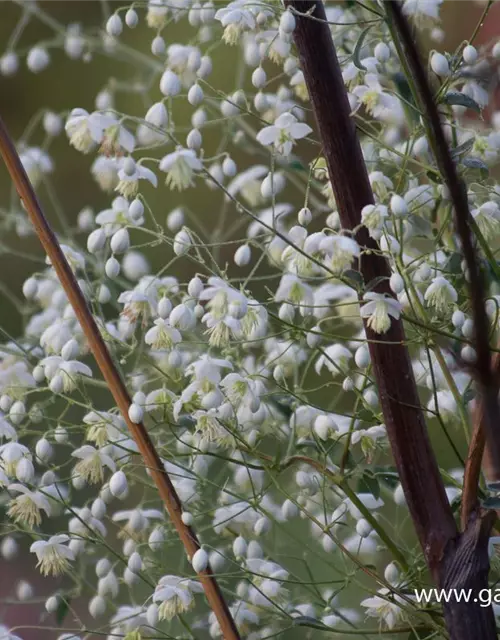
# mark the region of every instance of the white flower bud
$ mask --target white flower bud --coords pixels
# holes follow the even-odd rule
[[[102,558],[96,563],[95,570],[96,574],[98,578],[102,578],[108,574],[111,568],[111,564],[108,558]]]
[[[356,531],[361,538],[365,538],[369,536],[372,531],[372,527],[365,519],[361,519],[357,522],[356,527]]]
[[[162,36],[158,35],[152,40],[151,47],[151,51],[153,55],[160,56],[164,54],[166,50],[166,46],[165,41]]]
[[[49,55],[46,49],[39,46],[34,46],[29,52],[27,58],[27,65],[30,71],[37,73],[45,69],[48,65],[50,61]]]
[[[161,318],[166,319],[169,315],[172,309],[172,304],[168,298],[164,296],[159,301],[157,310],[158,314]]]
[[[254,71],[252,75],[252,82],[253,86],[259,89],[263,88],[266,83],[267,79],[266,73],[262,67],[257,67]]]
[[[259,536],[262,535],[266,534],[270,529],[271,528],[271,524],[270,520],[266,517],[262,517],[257,520],[257,521],[254,526],[254,533]]]
[[[18,599],[23,602],[31,599],[34,595],[34,590],[31,584],[26,581],[22,580],[17,584],[16,590],[16,595]]]
[[[477,355],[475,350],[472,346],[468,345],[467,345],[462,348],[461,353],[461,358],[465,361],[463,362],[469,363],[471,364],[475,362],[477,358]]]
[[[26,407],[22,401],[16,401],[11,405],[9,412],[9,417],[12,424],[17,425],[22,422],[26,415]]]
[[[9,411],[13,403],[13,401],[11,397],[5,394],[0,397],[0,409],[5,412]],[[43,367],[42,370],[43,372]]]
[[[374,56],[379,62],[384,63],[390,58],[391,52],[389,46],[384,42],[379,42],[375,47],[374,52]]]
[[[158,606],[153,603],[148,606],[146,613],[146,618],[148,623],[151,627],[155,627],[157,624],[159,619],[159,615]]]
[[[473,46],[469,44],[464,49],[462,54],[463,58],[463,59],[466,63],[467,64],[473,64],[477,61],[478,55],[477,49]]]
[[[377,393],[373,390],[371,389],[367,389],[363,394],[363,398],[365,402],[369,407],[374,408],[378,406],[379,401]]]
[[[223,162],[222,165],[222,170],[224,175],[228,177],[233,177],[235,176],[237,172],[237,168],[236,164],[232,158],[228,157],[226,157]]]
[[[223,553],[215,548],[209,555],[209,563],[211,568],[214,573],[219,573],[223,570],[226,563],[226,559]]]
[[[62,393],[64,389],[64,381],[62,375],[58,374],[57,374],[52,377],[49,384],[49,387],[52,392],[53,393],[57,395]]]
[[[19,60],[17,55],[13,52],[9,52],[0,57],[0,74],[7,77],[15,74],[19,67]]]
[[[192,526],[193,522],[194,524],[194,519],[191,513],[189,512],[183,512],[181,515],[181,519],[183,523],[187,526]]]
[[[52,613],[56,612],[61,602],[61,600],[59,596],[55,595],[48,597],[45,603],[45,608],[48,613]]]
[[[370,356],[369,351],[366,345],[362,345],[356,350],[355,355],[355,362],[357,367],[363,369],[367,367],[370,363]]]
[[[264,554],[261,546],[257,541],[253,540],[251,540],[248,545],[247,554],[247,558],[262,558]]]
[[[67,361],[72,360],[78,357],[80,352],[79,346],[77,341],[73,338],[64,344],[61,350],[61,355],[63,359]]]
[[[17,555],[18,549],[18,545],[15,539],[11,536],[5,536],[2,540],[0,544],[0,552],[3,558],[8,561],[12,560]]]
[[[41,438],[41,439],[37,441],[35,448],[36,457],[43,463],[48,462],[51,458],[53,454],[53,450],[52,446],[49,441],[45,438]]]
[[[166,127],[168,124],[168,113],[166,108],[163,102],[157,102],[150,107],[145,116],[145,121],[150,124],[161,129]]]
[[[321,339],[321,328],[318,326],[314,326],[306,335],[306,342],[308,346],[312,349],[316,347],[320,343]]]
[[[238,536],[233,542],[233,546],[232,547],[234,556],[237,558],[242,558],[246,555],[247,551],[247,545],[246,541],[242,536]]]
[[[160,81],[160,90],[166,97],[175,96],[179,94],[181,90],[181,83],[179,77],[171,70],[167,69],[163,74]]]
[[[122,32],[123,28],[122,20],[118,14],[114,14],[107,19],[106,27],[106,31],[109,36],[115,37],[119,36]]]
[[[139,19],[137,12],[133,9],[128,9],[125,15],[125,21],[126,25],[130,28],[134,28],[138,25]]]
[[[281,304],[278,313],[278,315],[281,320],[288,323],[293,323],[295,316],[295,307],[289,303],[285,302]]]
[[[59,425],[60,426],[57,426],[54,432],[54,437],[55,441],[59,444],[65,444],[68,440],[68,436],[67,432],[65,428]]]
[[[136,550],[130,556],[127,565],[130,571],[135,573],[139,573],[143,568],[143,564],[142,559],[140,555]]]
[[[192,129],[188,134],[186,139],[186,143],[187,147],[191,149],[198,150],[201,146],[203,141],[201,133],[198,129]]]
[[[449,76],[450,72],[449,64],[447,58],[442,54],[438,52],[434,52],[431,57],[430,64],[431,68],[437,76],[445,77]]]
[[[93,502],[91,508],[91,512],[93,517],[100,520],[106,515],[106,504],[103,499],[98,497]]]
[[[179,256],[185,255],[189,250],[192,244],[190,235],[187,230],[183,228],[176,234],[174,239],[173,250],[176,255]]]
[[[281,192],[285,185],[285,180],[282,174],[276,174],[269,173],[264,179],[261,185],[261,194],[263,198],[270,198],[274,195],[276,195]]]
[[[204,97],[204,93],[202,88],[197,84],[195,84],[189,89],[187,98],[189,103],[193,106],[197,106],[203,101]]]
[[[284,518],[287,520],[298,516],[299,512],[299,508],[295,503],[288,499],[284,501],[281,510]]]
[[[200,79],[206,79],[212,72],[213,65],[210,56],[202,56],[201,60],[200,65],[197,71],[197,74]]]
[[[91,600],[89,604],[89,612],[92,617],[96,618],[104,614],[106,610],[106,601],[101,595],[95,595]]]
[[[43,125],[45,132],[49,135],[54,137],[60,134],[62,130],[63,126],[62,118],[58,114],[48,111],[44,115],[43,121]]]
[[[107,276],[111,279],[115,278],[119,275],[120,271],[120,265],[117,259],[113,256],[106,261],[105,268],[105,272]]]
[[[123,228],[115,232],[111,238],[110,245],[112,251],[116,254],[124,253],[129,249],[130,245],[130,239],[129,234],[127,229]]]
[[[108,303],[111,299],[111,293],[109,289],[106,285],[102,284],[99,288],[98,293],[98,299],[99,303],[104,304]]]
[[[198,298],[204,288],[202,280],[197,276],[193,277],[188,284],[188,294],[194,298]]]
[[[200,573],[206,570],[208,566],[208,554],[203,548],[199,548],[194,554],[191,563],[193,568],[196,573]]]
[[[26,457],[22,457],[16,465],[15,470],[16,478],[22,483],[29,483],[33,480],[35,472],[33,464],[31,460]]]
[[[468,318],[464,321],[464,322],[461,328],[462,334],[465,338],[470,339],[474,338],[474,325],[472,319]]]
[[[391,197],[390,204],[390,208],[392,212],[395,216],[405,216],[408,212],[408,207],[405,201],[401,196],[395,194]]]
[[[384,577],[386,581],[392,585],[396,585],[400,577],[400,573],[395,563],[392,562],[385,567],[384,573]]]
[[[295,17],[291,11],[287,10],[281,15],[280,21],[279,28],[283,33],[287,34],[291,34],[294,30],[296,25],[296,21]]]
[[[130,204],[128,210],[129,217],[136,223],[140,221],[143,216],[144,212],[144,206],[139,198],[135,198]]]
[[[132,403],[129,408],[128,413],[129,418],[134,424],[138,424],[142,421],[144,413],[143,409],[138,404]]]
[[[195,111],[192,116],[191,121],[192,126],[196,128],[201,129],[207,120],[207,115],[204,109],[200,108]]]
[[[312,214],[309,208],[305,207],[299,211],[298,216],[298,221],[300,225],[305,226],[309,225],[312,220]]]
[[[492,56],[497,59],[499,59],[500,57],[500,41],[493,46],[492,51]]]
[[[38,289],[38,283],[36,279],[30,276],[24,283],[22,289],[24,295],[28,300],[32,300],[36,296]]]
[[[237,249],[234,255],[234,261],[236,265],[240,267],[248,265],[251,259],[251,250],[249,244],[244,244]]]
[[[165,541],[165,533],[163,527],[155,527],[149,536],[148,541],[149,548],[153,551],[158,551],[163,545]]]
[[[396,295],[404,291],[404,280],[402,276],[398,273],[393,273],[390,278],[389,284],[391,289]]]
[[[184,214],[181,208],[176,208],[168,214],[167,219],[167,226],[170,231],[174,232],[181,228],[184,223]]]
[[[454,312],[451,319],[452,323],[455,328],[460,329],[463,325],[466,319],[466,318],[465,314],[460,310],[458,309],[454,311]]]

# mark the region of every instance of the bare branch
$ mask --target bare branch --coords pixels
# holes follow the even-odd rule
[[[55,235],[43,213],[32,186],[21,163],[20,158],[3,121],[0,117],[0,152],[14,184],[40,240],[54,268],[86,337],[91,350],[141,454],[145,466],[155,483],[161,498],[184,546],[188,558],[192,558],[200,546],[194,530],[183,523],[181,502],[158,454],[143,424],[136,424],[131,421],[128,414],[131,399],[96,324],[78,284]],[[210,606],[217,617],[224,639],[239,640],[239,633],[220,589],[209,567],[198,574]]]

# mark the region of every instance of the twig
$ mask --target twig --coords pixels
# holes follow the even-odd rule
[[[185,548],[188,558],[192,558],[200,546],[194,530],[183,523],[181,502],[158,454],[143,424],[135,424],[130,420],[128,415],[131,399],[97,326],[78,284],[55,235],[43,213],[33,188],[27,176],[11,138],[3,121],[0,116],[0,152],[13,182],[45,251],[48,255],[86,337],[101,372],[139,449],[145,465],[157,487],[160,496]],[[239,640],[239,633],[220,589],[209,567],[198,574],[210,606],[217,618],[224,638],[230,640]]]
[[[477,509],[478,499],[478,489],[482,463],[488,481],[492,482],[496,482],[500,481],[500,470],[496,468],[489,456],[489,448],[485,448],[484,411],[484,405],[480,402],[475,402],[472,418],[473,429],[465,466],[462,497],[461,504],[461,521],[462,529],[465,529],[473,511]],[[496,352],[493,357],[492,366],[496,376],[500,376],[500,353]]]
[[[413,35],[397,0],[388,0],[385,5],[388,17],[393,22],[404,49],[403,53],[415,88],[421,111],[426,114],[424,121],[427,135],[438,167],[445,183],[448,188],[453,206],[456,231],[460,241],[469,276],[471,303],[475,337],[476,362],[473,368],[479,394],[479,402],[483,404],[483,418],[481,422],[484,426],[489,457],[494,468],[500,471],[500,409],[498,401],[498,386],[491,365],[491,350],[489,342],[489,324],[484,302],[485,298],[485,284],[481,273],[474,243],[466,187],[458,173],[443,132],[439,115]]]

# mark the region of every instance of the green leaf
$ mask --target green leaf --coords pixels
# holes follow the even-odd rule
[[[70,601],[69,599],[61,598],[57,608],[55,612],[56,623],[60,626],[64,620],[69,610],[69,605]]]
[[[471,109],[479,113],[481,110],[481,108],[477,102],[466,94],[452,91],[447,93],[443,98],[443,103],[450,105],[454,105],[463,106],[469,109]]]
[[[374,291],[377,287],[377,286],[383,282],[387,282],[387,276],[377,276],[369,282],[367,283],[365,288],[365,292]]]
[[[468,403],[475,398],[476,394],[476,393],[475,389],[469,387],[463,395],[463,401],[466,405]]]
[[[465,142],[452,149],[451,152],[453,158],[457,158],[471,150],[474,144],[474,138],[470,138]]]
[[[430,181],[436,184],[442,184],[442,178],[437,172],[430,170],[425,173]]]
[[[360,55],[363,44],[366,37],[371,28],[371,24],[369,27],[365,28],[359,37],[356,43],[353,53],[353,62],[356,67],[357,68],[362,71],[367,71],[366,67],[361,63],[360,59]]]
[[[487,483],[487,489],[492,492],[500,492],[500,481],[493,481],[495,482]]]

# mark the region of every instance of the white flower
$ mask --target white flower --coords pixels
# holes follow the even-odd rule
[[[155,326],[153,328],[149,329],[145,336],[145,342],[157,350],[165,349],[169,350],[182,340],[182,336],[178,330],[170,325],[169,321],[159,318],[154,321]]]
[[[427,289],[424,296],[425,301],[431,306],[434,307],[437,313],[445,313],[452,304],[456,303],[458,296],[457,292],[453,286],[443,276],[438,276],[432,280],[432,282]]]
[[[300,139],[308,135],[312,131],[311,127],[304,123],[299,122],[293,114],[287,112],[280,115],[276,120],[274,125],[266,127],[257,134],[257,140],[265,146],[274,145],[277,152],[285,156],[289,155],[296,140]]]
[[[307,315],[311,313],[314,302],[313,293],[311,287],[301,280],[299,277],[292,274],[286,274],[282,276],[278,289],[275,294],[275,300],[278,302],[285,301],[295,305],[300,305],[301,315]]]
[[[93,377],[92,370],[86,365],[76,360],[65,360],[60,356],[50,356],[40,361],[40,366],[44,367],[46,377],[51,381],[58,375],[62,382],[62,390],[66,393],[73,391],[77,385],[79,376]]]
[[[160,170],[167,173],[166,183],[171,189],[184,190],[192,185],[194,172],[203,170],[203,166],[201,161],[197,156],[195,151],[191,149],[185,149],[178,147],[175,151],[163,157],[159,166]]]
[[[408,606],[406,600],[386,588],[381,588],[378,593],[381,595],[374,596],[366,599],[359,604],[366,608],[366,614],[371,617],[375,617],[379,619],[382,625],[388,629],[393,629],[398,622],[406,619],[406,615],[403,606]]]
[[[220,384],[224,391],[229,401],[234,408],[239,408],[241,405],[246,406],[253,412],[257,411],[260,405],[260,400],[256,382],[248,377],[244,377],[237,373],[230,373],[222,380]]]
[[[117,191],[127,198],[135,197],[138,191],[139,185],[139,180],[146,179],[155,187],[157,187],[157,178],[154,172],[140,164],[134,162],[128,163],[129,158],[127,158],[122,165],[118,172],[119,183],[116,188]]]
[[[40,525],[42,519],[40,511],[44,510],[47,516],[51,515],[50,503],[47,498],[39,491],[31,491],[23,485],[15,483],[8,486],[9,492],[16,492],[21,494],[10,502],[7,514],[16,522],[21,523],[32,529],[36,526]]]
[[[70,540],[66,534],[52,536],[47,540],[39,540],[33,543],[30,548],[30,552],[36,553],[38,560],[38,565],[43,575],[59,575],[69,571],[70,567],[70,561],[75,559],[74,552],[65,544]]]
[[[366,111],[374,117],[384,122],[399,123],[404,122],[404,114],[401,103],[394,95],[384,92],[376,73],[367,73],[365,76],[365,84],[359,85],[353,89],[353,93],[365,107]]]
[[[126,606],[119,606],[117,611],[113,616],[110,621],[112,629],[109,635],[110,638],[122,637],[139,638],[145,638],[154,633],[147,621],[146,610],[143,606]]]
[[[144,222],[144,218],[140,216],[137,218],[131,218],[129,211],[129,203],[127,199],[122,196],[118,196],[113,201],[110,209],[103,210],[95,217],[95,222],[102,227],[108,238],[121,228],[133,225],[139,226]]]
[[[385,219],[388,215],[388,210],[386,206],[378,204],[376,205],[367,205],[362,209],[361,216],[361,222],[369,231],[371,237],[377,240],[381,237]]]
[[[361,317],[367,319],[367,326],[377,333],[383,334],[387,332],[391,325],[391,317],[399,320],[402,306],[398,301],[391,297],[386,295],[373,292],[367,292],[363,297],[364,304],[360,311]]]
[[[257,625],[260,619],[259,616],[251,606],[245,602],[241,601],[237,601],[229,607],[232,616],[238,629],[242,636],[249,637],[250,629],[251,625]],[[213,637],[217,637],[221,635],[221,629],[213,611],[209,614],[210,630],[210,635]]]
[[[53,163],[49,155],[41,149],[36,147],[32,147],[27,149],[20,154],[20,160],[33,186],[36,187],[39,183],[45,174],[51,173],[53,170]]]
[[[326,366],[333,375],[337,375],[340,373],[344,373],[348,370],[350,362],[353,358],[353,354],[348,348],[341,344],[336,344],[326,347],[323,351],[324,353],[317,358],[315,365],[315,369],[318,374],[319,375],[323,366]]]
[[[215,19],[219,21],[224,28],[224,33],[223,38],[226,43],[230,45],[236,45],[239,41],[243,31],[247,30],[252,31],[255,27],[256,23],[253,15],[250,10],[244,7],[245,2],[240,0],[231,3],[226,7],[218,10],[215,14]]]
[[[322,239],[319,249],[325,253],[325,263],[330,269],[336,273],[340,273],[345,270],[351,267],[352,263],[360,254],[360,249],[358,243],[353,239],[349,237],[341,235],[330,235]]]
[[[91,484],[96,484],[102,482],[104,477],[104,467],[108,467],[113,472],[117,469],[114,461],[106,452],[106,448],[99,450],[90,445],[83,445],[71,453],[72,456],[81,460],[75,465],[75,473],[83,478]]]
[[[159,607],[158,611],[160,620],[170,620],[179,614],[181,614],[193,608],[195,603],[194,594],[203,592],[203,588],[199,582],[185,578],[178,577],[173,575],[166,575],[160,579],[152,597],[155,603],[159,603]]]
[[[99,144],[102,142],[105,130],[116,122],[114,117],[96,112],[89,114],[85,109],[77,108],[72,110],[65,125],[65,129],[69,138],[70,144],[83,153],[88,153]]]

